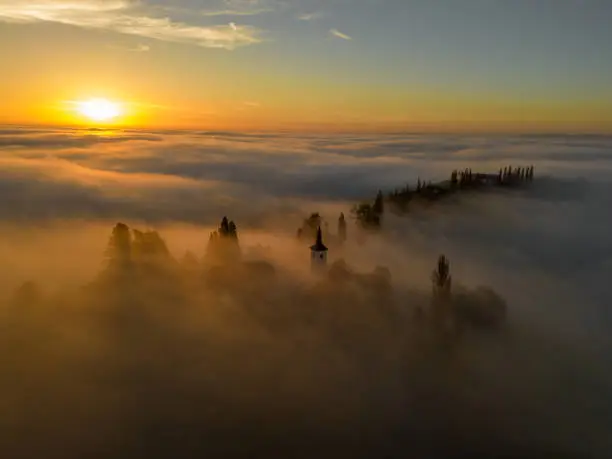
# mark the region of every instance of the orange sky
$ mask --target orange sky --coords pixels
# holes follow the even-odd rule
[[[429,26],[379,35],[399,18],[410,20],[405,4],[396,3],[394,12],[369,8],[363,0],[353,0],[361,16],[335,5],[314,14],[309,0],[274,11],[272,0],[253,3],[232,1],[233,11],[215,10],[213,6],[205,11],[191,10],[195,3],[185,0],[162,7],[143,2],[84,0],[78,3],[61,0],[45,0],[34,5],[24,0],[0,0],[0,67],[2,71],[0,123],[108,126],[74,111],[75,102],[102,97],[120,104],[123,114],[110,123],[116,126],[246,129],[324,129],[423,130],[612,132],[612,96],[605,74],[602,61],[596,59],[601,42],[590,42],[587,29],[581,31],[583,44],[593,56],[577,51],[563,55],[565,35],[578,31],[561,27],[563,17],[552,18],[557,40],[542,55],[511,41],[519,38],[517,30],[507,28],[501,19],[523,21],[523,32],[538,35],[538,24],[520,14],[543,14],[536,5],[529,11],[517,6],[515,11],[473,11],[480,21],[500,21],[499,30],[489,27],[484,34],[440,22],[461,12],[450,3],[441,11],[439,6],[418,10]],[[373,30],[355,27],[357,20],[367,21]],[[413,46],[409,32],[423,39]]]

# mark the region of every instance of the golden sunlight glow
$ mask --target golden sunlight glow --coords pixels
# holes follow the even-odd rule
[[[77,111],[92,121],[100,122],[109,121],[121,115],[122,111],[119,104],[106,99],[96,98],[83,101],[77,102]]]

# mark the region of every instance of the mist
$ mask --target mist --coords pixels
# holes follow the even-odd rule
[[[119,458],[212,457],[609,457],[612,452],[611,290],[607,284],[612,267],[610,138],[603,136],[505,136],[345,135],[159,131],[101,132],[37,129],[0,130],[0,258],[3,268],[0,274],[0,456],[5,457]],[[355,223],[348,218],[348,240],[341,246],[329,244],[329,273],[314,276],[310,267],[310,243],[296,239],[296,230],[311,213],[319,211],[335,235],[338,215],[361,200],[420,178],[445,179],[456,166],[494,172],[501,166],[534,163],[538,177],[528,189],[468,194],[403,216],[386,212],[381,230],[360,240]],[[483,286],[507,304],[507,317],[500,327],[468,327],[451,346],[442,346],[419,321],[419,313],[431,308],[431,274],[441,253],[449,258],[454,291],[473,302],[492,301],[478,287]],[[170,253],[150,260],[136,274],[116,268],[107,248],[118,221],[135,230],[155,230]],[[210,260],[209,236],[224,215],[236,222],[241,256],[230,268]]]

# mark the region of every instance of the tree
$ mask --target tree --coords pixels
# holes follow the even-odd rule
[[[438,261],[436,269],[433,271],[432,276],[433,289],[432,302],[433,323],[437,329],[441,332],[448,338],[454,335],[457,330],[451,299],[451,278],[450,274],[449,263],[447,259],[444,255],[440,255]]]
[[[115,267],[125,267],[130,264],[132,252],[132,236],[129,227],[125,224],[121,223],[117,223],[113,229],[106,251],[106,255],[109,261],[109,264]]]
[[[319,213],[313,213],[306,219],[304,219],[301,229],[298,233],[299,237],[305,237],[309,239],[315,239],[317,230],[322,224],[322,219]]]
[[[206,253],[206,258],[208,261],[221,262],[235,261],[239,259],[241,254],[238,239],[237,226],[233,221],[229,221],[227,217],[223,217],[218,230],[211,233],[210,235]]]
[[[381,190],[379,190],[375,199],[373,207],[373,212],[375,212],[378,216],[382,216],[384,212],[384,199],[383,194]]]
[[[233,238],[236,239],[238,238],[236,223],[235,225],[234,221],[230,221],[228,225],[228,235]]]
[[[458,175],[457,170],[453,170],[451,174],[451,180],[450,178],[451,187],[456,187],[458,183]]]
[[[133,230],[132,253],[132,259],[138,266],[142,273],[153,274],[159,274],[165,272],[174,262],[174,261],[166,244],[157,231],[147,231],[143,232],[135,229]]]
[[[432,276],[434,297],[443,300],[447,300],[450,298],[451,284],[451,278],[450,274],[449,263],[447,259],[444,255],[440,255],[438,261],[437,268],[433,271]]]
[[[380,225],[380,215],[374,212],[372,205],[368,203],[362,203],[353,208],[352,212],[356,219],[358,223],[362,228],[367,229],[378,228]]]
[[[342,243],[346,241],[347,237],[347,230],[345,218],[344,213],[341,213],[339,218],[338,221],[338,237],[339,239]]]
[[[222,220],[218,231],[221,236],[225,236],[229,234],[229,224],[228,220],[226,216],[224,216]]]

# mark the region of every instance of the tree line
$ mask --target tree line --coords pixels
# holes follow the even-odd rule
[[[453,170],[449,180],[433,183],[429,181],[422,181],[419,176],[416,185],[407,184],[402,187],[396,188],[385,195],[382,190],[378,191],[376,196],[372,202],[362,202],[354,206],[351,212],[360,228],[368,230],[381,228],[386,201],[395,211],[404,212],[408,211],[409,204],[416,201],[425,202],[434,202],[443,197],[462,191],[480,189],[484,190],[494,187],[515,187],[532,182],[534,177],[534,166],[522,167],[507,166],[499,169],[498,174],[492,174],[473,172],[471,168],[460,170]]]

